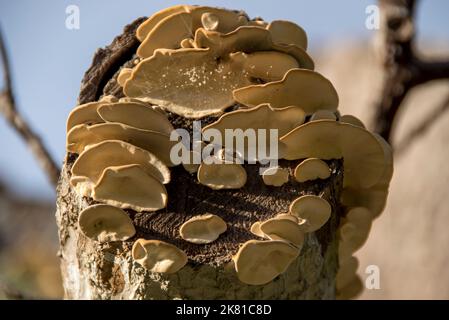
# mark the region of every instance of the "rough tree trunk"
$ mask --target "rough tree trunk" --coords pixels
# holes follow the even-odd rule
[[[239,190],[213,191],[197,183],[196,179],[181,167],[172,168],[172,180],[167,186],[169,200],[167,208],[154,213],[138,213],[127,210],[137,229],[136,237],[129,241],[103,244],[96,243],[81,234],[76,223],[79,212],[94,202],[90,199],[78,196],[69,184],[71,166],[76,158],[74,154],[68,154],[59,180],[56,217],[59,230],[61,267],[66,298],[71,299],[312,299],[335,299],[335,277],[338,267],[337,244],[337,230],[340,212],[339,198],[342,184],[343,172],[341,161],[329,161],[333,173],[329,179],[299,184],[292,181],[279,188],[264,186],[256,165],[244,165],[249,177],[245,187]],[[303,194],[322,195],[332,206],[332,216],[328,223],[318,231],[307,235],[305,243],[300,255],[291,265],[285,273],[266,285],[256,286],[245,285],[238,280],[234,271],[231,258],[237,251],[240,244],[255,237],[248,230],[253,222],[269,218],[281,212],[286,212],[291,201]],[[134,35],[136,27],[142,22],[142,17],[124,29],[124,33],[113,41],[107,48],[98,50],[82,82],[79,104],[97,100],[102,94],[112,94],[118,97],[123,95],[115,79],[119,68],[133,63],[138,42]],[[151,239],[159,239],[175,244],[189,255],[189,263],[177,273],[169,275],[151,273],[132,261],[130,249],[134,240],[141,237]],[[180,225],[192,216],[207,212],[217,214],[228,222],[228,231],[212,244],[197,246],[181,240],[177,232]],[[175,127],[191,128],[191,122],[171,114],[170,119]],[[279,165],[293,169],[298,162],[281,161]]]

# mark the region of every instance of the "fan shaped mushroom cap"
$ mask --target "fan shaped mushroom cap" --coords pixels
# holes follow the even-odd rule
[[[80,229],[84,235],[91,239],[101,243],[115,241],[124,241],[134,236],[135,230],[132,221],[126,213],[121,209],[109,205],[97,204],[99,205],[94,205],[87,208],[82,211],[79,216],[78,222]]]
[[[296,167],[294,172],[294,176],[297,181],[301,183],[306,181],[318,179],[325,179],[329,178],[330,174],[330,169],[328,165],[323,160],[316,158],[308,158],[303,161]]]
[[[225,33],[210,31],[201,28],[196,31],[194,41],[195,47],[200,48],[209,48],[215,57],[222,57],[234,52],[247,52],[245,53],[264,51],[276,51],[287,54],[295,58],[301,68],[314,70],[314,63],[312,59],[305,50],[295,45],[282,45],[274,43],[270,32],[264,28],[253,26],[241,26],[231,32]]]
[[[261,229],[261,224],[264,223],[260,221],[256,221],[251,225],[250,232],[259,237],[267,239],[269,238]],[[281,213],[276,215],[274,218],[277,219],[284,219],[289,220],[297,224],[299,223],[299,219],[295,216],[290,214],[285,213]],[[279,240],[277,239],[271,239],[274,240]]]
[[[328,120],[332,120],[336,121],[337,120],[337,116],[336,115],[333,111],[327,110],[317,110],[317,111],[313,113],[310,119],[310,121],[322,120],[326,119]]]
[[[142,42],[146,37],[157,25],[160,22],[167,17],[168,17],[177,13],[187,12],[193,7],[189,5],[175,5],[159,11],[154,14],[139,26],[136,31],[136,36],[138,40]]]
[[[161,183],[166,184],[170,181],[170,172],[166,165],[150,152],[125,142],[117,140],[107,140],[94,145],[82,152],[73,165],[71,170],[72,174],[72,179],[75,178],[71,183],[76,186],[77,177],[88,177],[94,184],[97,183],[104,170],[108,167],[113,167],[134,164],[139,164],[144,171],[155,178]]]
[[[138,48],[136,54],[142,58],[147,58],[152,56],[156,49],[162,48],[167,49],[176,49],[180,47],[180,44],[183,39],[191,37],[192,33],[192,28],[193,21],[190,13],[185,12],[179,12],[163,19],[149,32]]]
[[[195,7],[186,8],[185,12],[179,11],[167,16],[160,20],[146,36],[137,51],[138,56],[145,58],[152,56],[155,50],[159,48],[174,49],[179,48],[182,40],[192,36],[199,27],[212,28],[221,33],[228,33],[234,30],[238,27],[247,24],[248,20],[244,13],[223,9],[201,6],[193,6]],[[212,19],[206,19],[213,16],[216,23],[210,23]]]
[[[170,135],[174,129],[167,117],[163,114],[150,106],[145,105],[141,103],[128,102],[118,102],[120,103],[106,104],[98,107],[98,112],[101,118],[106,122],[115,122],[125,124],[135,128],[154,131]]]
[[[373,218],[372,214],[367,208],[361,207],[356,207],[350,209],[342,220],[339,230],[340,239],[339,244],[339,251],[342,257],[347,257],[351,255],[362,247],[366,241],[369,235]]]
[[[257,221],[253,223],[250,228],[250,232],[259,237],[264,238],[269,238],[261,231],[260,227],[262,222],[258,221]]]
[[[231,112],[228,112],[221,116],[218,120],[203,128],[203,132],[209,129],[217,129],[224,135],[226,129],[240,129],[244,130],[249,129],[279,129],[279,136],[285,135],[294,128],[304,123],[305,115],[304,111],[300,108],[296,107],[288,107],[277,109],[272,108],[269,104],[262,104],[252,108],[236,110]]]
[[[324,160],[344,158],[344,185],[347,186],[366,188],[373,186],[379,181],[385,169],[386,164],[384,151],[382,146],[375,136],[365,129],[348,124],[330,120],[319,120],[306,123],[294,129],[284,136],[280,138],[284,158],[290,160],[316,157]]]
[[[120,71],[118,76],[117,77],[117,83],[122,87],[123,87],[125,83],[131,76],[132,72],[132,68],[122,68]]]
[[[287,213],[280,213],[275,216],[276,219],[285,219],[290,220],[296,223],[299,223],[299,219],[295,216],[291,214]]]
[[[256,107],[247,109],[242,109],[226,113],[213,123],[203,128],[203,132],[212,129],[218,130],[224,138],[226,129],[240,129],[244,131],[248,129],[255,130],[263,129],[267,130],[265,137],[266,141],[256,141],[256,144],[250,144],[249,141],[245,141],[243,146],[244,150],[237,150],[237,144],[234,138],[231,146],[224,145],[224,147],[230,149],[232,148],[247,159],[249,155],[257,153],[248,150],[256,151],[260,143],[264,144],[267,149],[267,154],[272,154],[268,150],[270,146],[270,129],[274,129],[278,130],[278,135],[281,136],[287,133],[295,127],[303,123],[305,118],[305,114],[301,108],[295,107],[289,107],[278,109],[273,109],[269,104],[263,104]],[[258,159],[249,159],[253,161]]]
[[[214,241],[223,233],[227,230],[227,226],[225,221],[218,216],[211,214],[206,214],[204,215],[195,216],[183,223],[180,228],[180,236],[185,240],[192,243],[199,244],[205,244],[210,243]]]
[[[226,108],[235,104],[231,92],[236,88],[243,87],[251,84],[245,71],[237,64],[228,59],[223,59],[218,63],[211,54],[210,49],[205,49],[191,48],[193,49],[166,50],[158,49],[152,57],[144,60],[136,66],[131,77],[125,84],[124,93],[128,96],[156,104],[169,111],[188,118],[199,118],[209,115],[218,115]]]
[[[108,102],[92,102],[80,105],[74,108],[70,113],[68,117],[66,127],[66,131],[68,132],[74,127],[81,124],[90,124],[88,125],[102,123],[104,122],[97,112],[97,108],[103,104]]]
[[[351,124],[362,128],[365,128],[365,126],[361,120],[356,117],[352,115],[344,115],[340,117],[339,121],[345,123]]]
[[[168,166],[172,166],[173,164],[170,159],[170,154],[171,148],[175,145],[176,141],[170,141],[170,136],[159,132],[139,129],[120,123],[104,123],[90,126],[84,125],[77,125],[69,131],[67,135],[67,151],[75,153],[81,154],[86,147],[108,140],[119,140],[124,141],[151,152]]]
[[[247,176],[245,169],[240,164],[232,163],[220,162],[222,163],[214,163],[210,164],[202,163],[199,168],[197,175],[198,181],[202,184],[214,190],[229,189],[237,189],[242,187],[246,184]]]
[[[300,67],[296,59],[290,55],[285,53],[274,51],[261,51],[252,53],[237,52],[231,54],[231,59],[241,64],[243,68],[251,77],[264,80],[262,81],[277,81],[282,79],[289,70]]]
[[[240,248],[235,257],[233,257],[238,278],[241,282],[252,285],[260,285],[265,284],[271,281],[279,275],[286,271],[289,266],[297,257],[299,253],[299,250],[285,241],[269,241],[249,240],[243,244]]]
[[[132,209],[139,212],[146,211],[156,211],[165,207],[167,202],[167,192],[164,186],[155,178],[144,171],[141,166],[132,164],[123,166],[111,167],[105,169],[97,184],[92,188],[90,196],[95,200],[124,209]]]
[[[296,222],[289,219],[285,219],[276,217],[265,221],[260,224],[260,231],[267,236],[272,240],[283,240],[289,242],[298,247],[300,247],[303,245],[305,236],[304,228]]]
[[[359,262],[357,258],[355,257],[349,257],[351,258],[344,260],[346,261],[340,261],[340,264],[339,269],[336,276],[336,286],[337,290],[338,290],[345,287],[349,284],[350,284],[354,277],[356,277],[356,272],[359,266]]]
[[[375,133],[374,135],[383,148],[385,157],[385,169],[379,181],[373,186],[369,188],[361,188],[347,187],[342,190],[341,201],[345,206],[352,207],[360,206],[365,207],[370,210],[374,218],[377,217],[381,214],[385,207],[387,199],[389,186],[393,173],[393,153],[392,149],[384,139]]]
[[[233,92],[234,99],[241,104],[252,107],[264,103],[268,103],[274,108],[280,108],[288,106],[300,106],[307,114],[311,114],[320,109],[335,111],[338,105],[338,94],[330,81],[318,73],[310,70],[300,69],[293,69],[286,73],[282,80],[260,85],[253,85],[238,89]]]
[[[152,272],[163,273],[174,273],[184,267],[188,259],[185,253],[174,245],[158,240],[152,240],[138,239],[134,244],[132,248],[132,254],[133,260],[140,264],[144,268]]]
[[[267,27],[271,34],[272,34],[273,42],[280,44],[293,44],[305,50],[307,49],[308,42],[306,32],[301,27],[294,23],[289,21],[279,20],[275,20],[270,23]]]
[[[289,173],[288,169],[277,167],[271,167],[273,168],[269,168],[263,172],[262,177],[263,180],[266,185],[271,186],[279,187],[283,185],[289,181]]]
[[[290,214],[294,215],[303,220],[305,220],[301,225],[305,232],[313,232],[321,228],[329,219],[331,215],[332,210],[330,204],[324,199],[314,195],[304,195],[294,200],[291,204],[289,210]]]

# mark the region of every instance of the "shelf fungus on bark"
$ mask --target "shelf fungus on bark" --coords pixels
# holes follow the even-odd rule
[[[262,175],[262,179],[265,184],[265,185],[279,187],[283,185],[289,181],[289,173],[288,169],[284,168],[277,167],[274,167],[266,169]]]
[[[124,91],[127,96],[157,104],[169,111],[188,118],[199,118],[210,115],[218,115],[236,102],[233,97],[233,90],[264,81],[280,80],[290,70],[294,68],[304,68],[313,69],[313,62],[304,50],[294,45],[281,45],[273,42],[270,31],[260,27],[250,26],[243,26],[226,33],[207,30],[203,28],[196,29],[195,35],[192,43],[182,46],[181,42],[189,41],[189,35],[185,34],[179,39],[170,39],[170,34],[159,35],[170,42],[174,41],[171,45],[158,45],[155,41],[151,46],[156,45],[157,49],[149,48],[151,54],[134,68],[131,75],[124,84]],[[166,23],[165,18],[147,37],[138,49],[142,51],[149,46],[148,39]],[[183,12],[175,14],[176,19],[172,16],[168,17],[173,22],[177,19],[184,20],[190,13]],[[174,49],[172,44],[180,42]]]
[[[323,120],[332,120],[336,121],[337,120],[337,116],[335,113],[335,112],[328,110],[317,110],[312,115],[311,114],[310,121]]]
[[[142,43],[136,53],[141,57],[146,58],[152,56],[155,50],[160,48],[171,49],[178,49],[182,40],[190,37],[195,34],[196,30],[200,28],[204,28],[208,30],[213,30],[222,33],[227,33],[233,31],[238,27],[247,24],[248,18],[244,12],[236,12],[224,9],[202,6],[183,6],[174,9],[171,13],[161,19],[161,15],[151,18],[138,29],[137,34]],[[155,20],[160,20],[155,25]]]
[[[321,179],[325,179],[329,178],[331,173],[328,165],[323,160],[316,158],[309,158],[304,160],[300,163],[298,165],[295,169],[294,174],[295,180],[301,183],[312,180]]]
[[[109,167],[104,170],[96,185],[88,184],[82,184],[82,188],[78,189],[80,193],[93,199],[99,201],[125,209],[131,209],[139,212],[146,211],[156,211],[166,207],[168,195],[164,185],[151,175],[148,174],[143,170],[141,165],[132,164],[121,166]]]
[[[77,184],[87,178],[94,184],[96,184],[103,172],[107,167],[120,166],[132,164],[139,164],[142,170],[155,178],[164,185],[170,182],[170,171],[167,166],[154,155],[148,151],[135,146],[123,141],[117,140],[107,140],[91,146],[81,153],[72,166],[72,174],[71,183],[75,188]]]
[[[127,292],[135,293],[137,286],[141,296],[153,298],[153,287],[168,286],[155,295],[173,298],[202,298],[210,291],[220,298],[279,297],[326,297],[353,298],[361,289],[361,280],[356,276],[357,262],[353,255],[366,241],[372,222],[384,208],[393,171],[392,149],[382,138],[368,131],[358,118],[338,113],[339,97],[332,83],[314,69],[314,62],[306,51],[308,39],[304,29],[292,22],[277,20],[270,23],[258,18],[252,20],[243,12],[202,6],[178,5],[158,12],[146,20],[140,19],[109,47],[97,55],[84,80],[80,103],[70,114],[67,121],[67,158],[63,173],[70,192],[59,192],[60,203],[77,202],[67,210],[79,220],[78,228],[88,237],[99,242],[129,240],[138,229],[138,238],[131,249],[125,244],[116,249],[151,272],[139,272],[134,265],[124,263]],[[183,129],[194,136],[187,144],[203,143],[199,149],[188,150],[188,161],[174,161],[171,154],[180,137],[174,129]],[[194,120],[202,120],[205,125],[196,140]],[[60,224],[73,220],[58,208]],[[71,259],[81,259],[84,253],[78,249]],[[101,287],[83,284],[91,293]],[[173,278],[152,273],[179,273]],[[316,279],[316,268],[321,268],[322,279]],[[65,248],[78,241],[63,241]],[[182,287],[191,280],[197,282],[188,288]],[[236,136],[241,133],[245,138],[239,144]],[[212,132],[226,138],[219,142]],[[226,140],[227,129],[235,134]],[[305,270],[312,264],[314,269],[310,274]],[[90,275],[82,275],[79,279],[91,279]],[[227,267],[233,260],[234,270]],[[77,265],[89,265],[80,260]]]
[[[271,281],[286,270],[293,261],[299,255],[299,249],[285,241],[275,240],[260,241],[258,240],[249,240],[242,245],[237,253],[233,258],[238,278],[244,283],[252,285],[262,285]]]
[[[286,45],[293,44],[305,50],[307,50],[308,41],[306,33],[303,28],[296,24],[292,22],[283,20],[275,20],[267,25],[267,30],[269,30],[275,43],[282,44]]]
[[[67,151],[80,154],[87,148],[102,141],[111,140],[122,140],[153,153],[168,166],[173,166],[170,157],[170,151],[176,142],[170,140],[170,136],[156,131],[140,129],[119,123],[102,123],[89,126],[90,125],[82,124],[76,126],[69,131],[67,135]]]
[[[174,273],[184,267],[188,259],[185,253],[174,245],[158,240],[146,240],[141,238],[141,239],[136,240],[132,248],[132,254],[133,260],[149,271],[159,273]]]
[[[116,207],[108,205],[99,204],[88,207],[81,212],[79,216],[78,223],[80,229],[85,236],[95,241],[102,243],[116,241],[126,241],[135,235],[135,229],[132,221],[124,211]]]
[[[365,128],[365,126],[361,120],[356,117],[352,115],[342,115],[339,120],[341,122],[350,124],[363,128]]]
[[[170,135],[174,129],[172,125],[165,115],[151,106],[148,106],[140,103],[130,102],[117,102],[119,103],[105,104],[98,107],[97,111],[100,116],[105,122],[114,123],[118,122],[139,129],[154,131],[168,135]]]
[[[338,106],[338,94],[330,81],[318,73],[314,71],[302,69],[292,69],[286,73],[282,80],[259,85],[248,86],[234,91],[234,98],[237,102],[250,107],[265,103],[269,103],[274,108],[281,108],[289,106],[297,106],[303,109],[306,114],[311,114],[318,110],[328,110],[335,111]]]
[[[331,215],[332,210],[330,204],[324,199],[318,196],[312,195],[305,195],[298,198],[292,202],[289,209],[289,213],[298,217],[303,228],[306,232],[313,232],[321,228],[329,219]]]
[[[229,163],[220,160],[211,164],[202,163],[199,168],[197,174],[198,182],[214,190],[231,189],[237,189],[242,188],[245,184],[247,180],[247,174],[243,166],[237,163]]]
[[[386,167],[385,156],[385,152],[381,143],[374,135],[365,129],[348,124],[330,120],[319,120],[306,123],[293,130],[279,139],[284,145],[284,157],[289,160],[301,159],[314,157],[326,160],[333,159],[343,158],[345,171],[344,182],[344,187],[369,188],[379,182]]]
[[[304,242],[305,230],[303,227],[293,220],[276,217],[265,221],[260,224],[260,231],[267,236],[270,240],[281,240],[289,242],[295,246],[300,248]]]
[[[104,121],[100,116],[97,111],[98,107],[108,102],[97,101],[99,102],[92,102],[80,105],[75,107],[70,113],[68,117],[66,127],[66,131],[68,132],[76,126],[83,124],[91,125],[94,124],[103,123]]]
[[[209,214],[205,214],[203,215],[195,216],[188,220],[182,224],[179,231],[181,238],[189,242],[197,244],[205,244],[210,243],[214,241],[223,233],[227,230],[227,226],[225,221],[217,215]]]

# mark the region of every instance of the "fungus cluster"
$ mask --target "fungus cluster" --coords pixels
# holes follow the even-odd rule
[[[136,37],[141,42],[136,52],[138,60],[133,67],[122,68],[117,77],[117,83],[121,86],[124,98],[107,97],[78,106],[70,113],[67,123],[67,152],[78,155],[71,169],[71,184],[79,196],[89,197],[98,203],[87,208],[79,216],[79,226],[84,235],[97,242],[126,241],[136,235],[133,223],[128,215],[131,211],[162,214],[171,198],[165,186],[171,182],[171,167],[176,166],[169,155],[176,142],[169,138],[175,127],[173,119],[181,118],[190,121],[204,119],[208,122],[202,132],[212,129],[222,134],[227,130],[276,130],[278,135],[276,160],[284,159],[290,165],[267,168],[260,176],[261,188],[279,188],[286,184],[299,184],[328,179],[333,174],[328,164],[330,160],[343,159],[344,177],[341,203],[346,210],[340,219],[339,238],[340,269],[337,276],[337,292],[342,297],[348,292],[355,293],[357,261],[352,255],[365,243],[373,219],[381,213],[385,204],[392,172],[392,153],[387,143],[380,137],[366,130],[361,121],[350,115],[340,116],[338,110],[338,94],[330,81],[314,70],[314,64],[307,52],[307,36],[303,29],[294,23],[280,20],[269,23],[258,18],[251,20],[244,12],[201,6],[181,5],[160,11],[143,22],[137,30]],[[260,285],[268,283],[287,270],[291,263],[301,257],[301,250],[309,234],[321,229],[337,211],[320,195],[301,194],[289,204],[288,212],[255,221],[247,230],[253,238],[241,244],[232,258],[238,280],[249,285]],[[211,192],[222,192],[228,189],[244,189],[248,178],[247,163],[254,160],[259,167],[263,159],[255,150],[269,142],[266,136],[257,136],[254,144],[247,142],[236,149],[227,144],[234,141],[221,141],[220,151],[199,163],[182,162],[184,168],[197,183],[206,186]],[[181,269],[191,257],[168,240],[138,238],[133,244],[132,253],[133,260],[151,272],[174,273]],[[197,246],[205,246],[220,239],[231,226],[219,213],[205,213],[184,220],[172,233],[178,239]],[[243,158],[244,164],[228,161],[239,157]],[[189,158],[193,158],[199,151],[190,151]],[[200,153],[209,147],[202,143]]]

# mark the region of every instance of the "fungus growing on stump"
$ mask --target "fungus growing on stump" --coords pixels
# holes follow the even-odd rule
[[[78,103],[67,119],[67,153],[58,189],[57,217],[60,239],[62,269],[66,298],[93,299],[333,299],[337,297],[352,298],[360,291],[360,279],[356,277],[352,255],[365,241],[373,219],[383,210],[392,173],[392,156],[388,145],[379,137],[369,132],[354,117],[338,115],[338,95],[330,81],[314,70],[314,63],[306,51],[308,41],[305,31],[294,23],[282,20],[266,22],[259,18],[251,20],[244,12],[200,6],[174,6],[133,22],[106,48],[97,53],[83,80]],[[202,130],[195,131],[200,120]]]

